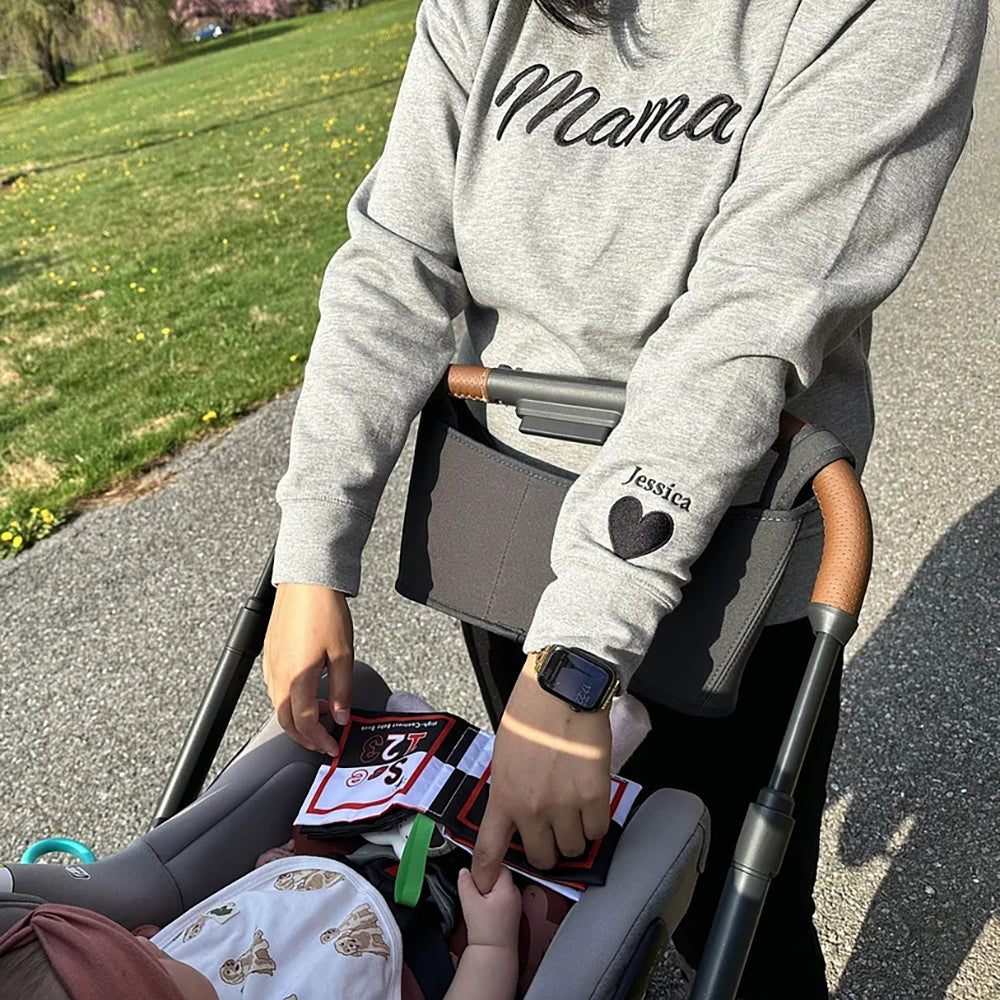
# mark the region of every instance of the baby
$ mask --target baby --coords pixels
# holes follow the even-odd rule
[[[117,924],[89,910],[54,904],[38,905],[0,938],[0,1000],[212,1000],[229,996],[245,1000],[263,997],[290,1000],[350,997],[354,1000],[398,1000],[401,994],[402,946],[399,930],[383,898],[352,869],[331,859],[300,856],[276,860],[254,871],[203,902],[148,939],[132,934]],[[463,951],[445,1000],[513,1000],[518,977],[518,933],[521,910],[520,895],[506,868],[490,893],[480,895],[467,869],[459,874],[458,890],[467,929],[468,945]]]

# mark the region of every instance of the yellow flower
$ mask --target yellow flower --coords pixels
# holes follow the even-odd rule
[[[152,274],[157,274],[158,272],[158,268],[154,267],[153,266],[150,270],[151,275]]]
[[[5,531],[0,534],[0,541],[9,542],[13,537],[13,533],[9,531]]]
[[[165,336],[168,336],[171,332],[171,328],[165,326],[161,329],[161,333]]]
[[[137,287],[137,292],[140,294],[145,293],[146,289],[142,286]]]
[[[228,238],[223,237],[221,242],[222,242],[223,245],[228,245]]]
[[[208,422],[217,418],[218,415],[216,411],[210,410],[202,416],[202,422]]]
[[[298,357],[298,355],[297,354],[293,354],[289,356],[289,361],[292,362],[296,362]]]
[[[47,509],[43,509],[41,512],[42,519],[45,524],[52,524],[54,520],[54,515]]]
[[[139,332],[135,337],[136,341],[141,341],[145,340],[145,335],[143,332]]]
[[[90,269],[91,273],[96,273],[97,271],[98,270],[96,266],[92,265]]]
[[[136,289],[137,287],[137,283],[133,281],[129,285],[130,289]]]
[[[260,192],[254,192],[254,193],[253,197],[258,200],[261,196]]]
[[[23,538],[20,534],[14,537],[14,538],[11,544],[14,549],[18,549],[22,546],[23,542]]]
[[[33,515],[39,513],[39,508],[35,507],[31,507],[33,508],[30,508],[30,513]]]

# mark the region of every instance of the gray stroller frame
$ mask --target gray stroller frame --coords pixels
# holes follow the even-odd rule
[[[92,908],[131,928],[146,923],[164,925],[251,869],[259,854],[287,839],[295,816],[324,757],[296,745],[271,719],[204,792],[199,793],[255,660],[261,651],[274,598],[272,552],[252,594],[241,608],[158,805],[151,830],[114,856],[68,869],[45,865],[7,865],[14,891],[0,894],[0,931],[25,909],[46,901]],[[840,451],[807,472],[824,518],[824,553],[809,611],[816,640],[770,781],[750,807],[691,995],[694,1000],[733,1000],[770,883],[778,872],[792,827],[793,793],[832,670],[845,643],[855,631],[870,568],[871,530],[867,506],[855,473]],[[665,788],[650,794],[626,824],[604,886],[589,888],[562,921],[526,996],[526,1000],[637,1000],[644,995],[650,975],[688,905],[708,849],[709,817],[699,798],[686,792]],[[524,432],[602,443],[624,407],[624,387],[615,383],[453,365],[446,385],[451,396],[517,406]],[[381,710],[391,691],[374,669],[358,661],[355,666],[354,705]],[[792,439],[804,425],[784,415],[782,437]]]

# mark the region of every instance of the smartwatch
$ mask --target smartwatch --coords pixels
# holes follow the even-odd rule
[[[612,664],[581,649],[550,644],[537,652],[534,665],[539,685],[549,693],[567,702],[573,710],[591,712],[607,708],[620,687],[620,681]]]

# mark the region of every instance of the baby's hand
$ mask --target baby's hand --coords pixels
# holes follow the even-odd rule
[[[468,869],[461,869],[458,879],[458,891],[467,927],[468,945],[492,945],[516,950],[517,946],[521,911],[520,893],[513,883],[510,872],[503,866],[499,876],[491,891],[480,895]]]

